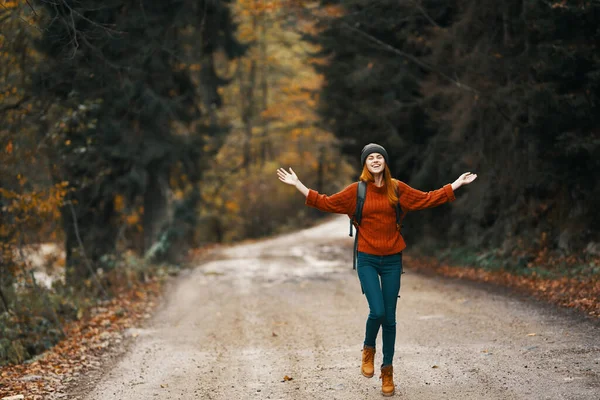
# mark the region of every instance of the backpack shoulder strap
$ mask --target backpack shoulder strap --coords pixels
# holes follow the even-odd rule
[[[356,233],[354,242],[353,261],[353,269],[356,269],[356,264],[358,240],[358,232],[360,223],[362,219],[362,211],[366,197],[366,193],[367,183],[363,181],[359,181],[357,189],[357,196],[355,212],[353,216],[350,220],[350,236],[352,236],[352,225],[355,224]]]
[[[357,225],[360,225],[362,218],[362,212],[366,196],[366,192],[367,184],[363,181],[359,181],[357,191],[357,195],[356,208],[354,218]]]
[[[360,181],[357,183],[356,204],[354,214],[350,218],[350,227],[349,236],[352,237],[353,233],[352,226],[353,228],[353,224],[357,230],[360,223],[362,219],[362,211],[364,204],[366,196],[366,189],[367,185],[366,182]]]
[[[400,206],[399,199],[400,194],[399,191],[399,187],[397,183],[396,185],[396,194],[398,197],[398,203],[397,201],[395,206],[396,214],[396,227],[398,231],[401,231],[402,226],[401,225],[401,221],[403,216],[402,214],[402,210]]]

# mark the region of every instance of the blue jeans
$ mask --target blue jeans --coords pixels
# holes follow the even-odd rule
[[[374,347],[380,326],[382,326],[383,358],[383,366],[392,364],[394,352],[396,332],[396,308],[398,296],[400,289],[402,269],[402,253],[383,256],[379,256],[358,252],[357,263],[357,271],[362,288],[367,299],[370,311],[366,324],[366,331],[364,345]]]

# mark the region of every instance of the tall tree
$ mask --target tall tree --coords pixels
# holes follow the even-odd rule
[[[59,100],[47,112],[60,122],[52,130],[54,147],[52,151],[56,177],[70,182],[72,186],[70,202],[63,211],[66,240],[68,277],[74,282],[90,274],[89,264],[97,264],[101,257],[114,251],[117,230],[114,194],[122,193],[130,204],[135,204],[142,195],[144,211],[144,249],[149,249],[166,221],[170,175],[176,162],[195,173],[203,124],[193,123],[201,117],[199,94],[191,76],[190,65],[211,58],[205,54],[218,51],[225,44],[229,45],[227,55],[235,54],[236,41],[232,39],[231,23],[220,24],[228,15],[225,2],[200,1],[79,1],[63,0],[45,5],[48,15],[39,47],[47,56],[48,62],[41,66],[34,87],[40,95]],[[217,89],[223,82],[205,82],[201,83],[203,100],[212,95],[209,104],[218,103]],[[206,26],[216,27],[214,31],[205,31]],[[190,58],[198,53],[203,60]],[[204,62],[205,70],[211,66]]]
[[[317,35],[308,35],[307,39],[321,46],[320,57],[328,61],[317,68],[325,76],[325,83],[320,100],[320,113],[325,123],[340,139],[345,152],[357,158],[365,140],[378,142],[386,146],[394,156],[392,167],[395,172],[406,176],[410,173],[424,146],[433,131],[423,106],[420,82],[431,71],[417,58],[429,54],[428,31],[435,17],[437,26],[449,23],[449,4],[435,2],[434,10],[425,10],[425,5],[417,7],[415,2],[381,1],[375,3],[362,0],[352,0],[341,2],[323,2],[327,5],[317,17],[319,21]]]
[[[433,0],[390,2],[343,1],[324,1],[326,15],[316,15],[321,22],[321,31],[311,39],[322,45],[327,62],[321,67],[326,80],[320,109],[323,119],[343,142],[346,153],[355,157],[365,141],[378,141],[387,146],[393,156],[392,168],[396,176],[424,189],[432,188],[466,170],[473,170],[488,178],[471,187],[451,213],[438,209],[425,212],[418,218],[425,223],[410,227],[411,235],[433,239],[451,238],[454,244],[496,247],[504,245],[506,255],[519,246],[540,246],[543,234],[545,245],[567,252],[582,248],[591,241],[599,241],[597,214],[592,211],[599,191],[596,175],[600,172],[597,126],[599,60],[595,51],[599,39],[600,5],[593,1],[551,2],[536,0],[518,0],[503,2],[465,0],[446,2]]]

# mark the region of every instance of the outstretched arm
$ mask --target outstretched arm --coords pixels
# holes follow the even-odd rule
[[[350,185],[341,191],[330,196],[320,194],[314,190],[308,189],[298,178],[290,167],[289,172],[282,168],[278,168],[277,172],[279,179],[285,183],[296,187],[306,198],[305,204],[325,212],[345,214],[352,214],[356,204],[356,190],[357,184]]]
[[[284,168],[279,168],[277,171],[278,176],[281,181],[289,185],[295,186],[305,197],[308,196],[309,190],[299,179],[290,166],[288,173]]]
[[[474,181],[478,175],[468,172],[463,174],[455,181],[451,184],[448,184],[437,190],[425,192],[415,189],[402,182],[399,182],[400,202],[401,207],[408,211],[413,211],[435,207],[448,202],[454,201],[455,199],[454,191],[460,187],[468,184]]]

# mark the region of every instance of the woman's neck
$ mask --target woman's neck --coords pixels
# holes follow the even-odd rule
[[[378,187],[379,187],[383,186],[384,182],[383,175],[382,173],[378,174],[373,175],[374,179],[374,184]]]

